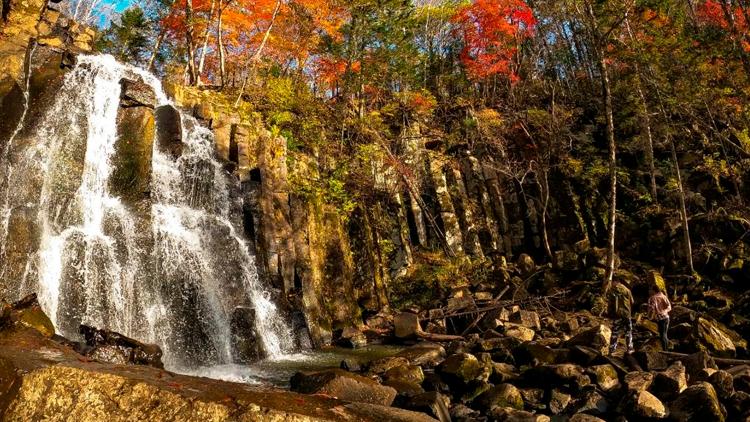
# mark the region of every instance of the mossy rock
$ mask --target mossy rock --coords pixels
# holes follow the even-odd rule
[[[39,306],[34,306],[21,310],[17,316],[17,321],[22,324],[35,329],[47,337],[51,337],[55,334],[55,330],[54,326],[49,318]]]

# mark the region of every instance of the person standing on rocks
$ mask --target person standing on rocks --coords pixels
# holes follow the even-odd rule
[[[616,350],[621,332],[625,330],[627,349],[628,353],[634,352],[632,321],[631,312],[633,301],[632,293],[628,287],[620,281],[616,281],[608,293],[608,316],[613,319],[612,334],[609,351],[611,355]]]
[[[669,314],[671,310],[671,304],[665,293],[656,286],[650,286],[650,296],[648,300],[648,317],[651,319],[655,319],[657,323],[663,351],[667,351],[669,346],[668,331],[670,320]]]

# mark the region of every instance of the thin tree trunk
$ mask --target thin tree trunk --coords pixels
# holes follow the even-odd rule
[[[219,56],[220,84],[222,88],[225,86],[226,69],[225,64],[225,53],[223,41],[223,14],[224,8],[220,6],[218,14],[217,23],[217,40],[218,44]]]
[[[680,202],[680,213],[684,238],[684,252],[686,256],[686,263],[691,274],[695,273],[694,269],[692,255],[692,249],[690,237],[689,224],[687,215],[685,195],[681,175],[675,144],[674,140],[670,140],[672,156],[677,177],[679,198]]]
[[[152,72],[154,71],[155,61],[164,38],[166,33],[166,32],[163,28],[157,37],[156,41],[152,50],[147,66],[147,71]]]
[[[551,263],[553,260],[553,256],[549,240],[547,225],[547,213],[549,202],[549,190],[548,171],[545,169],[540,169],[542,177],[542,182],[540,183],[537,176],[537,182],[541,190],[542,202],[541,218],[543,246],[544,246],[546,254]]]
[[[258,59],[260,58],[261,53],[265,46],[269,37],[282,4],[282,0],[277,0],[276,5],[271,20],[260,45],[248,62],[247,69],[247,73],[245,76],[240,92],[234,106],[237,107],[241,101],[250,73]]]
[[[603,56],[599,57],[599,64],[602,82],[602,88],[605,101],[606,131],[609,149],[608,159],[609,163],[610,193],[610,199],[608,217],[608,242],[606,270],[603,289],[606,293],[609,289],[613,280],[615,261],[616,212],[617,200],[617,183],[616,160],[616,143],[614,134],[613,110],[611,88],[608,73],[608,67]]]
[[[192,0],[187,0],[185,9],[187,28],[186,32],[187,52],[187,67],[189,82],[190,85],[195,85],[197,82],[197,77],[195,65],[195,49],[193,37],[193,4]]]
[[[197,73],[199,77],[198,82],[200,85],[201,81],[200,77],[203,73],[208,44],[210,29],[210,23],[213,17],[214,12],[215,8],[215,1],[213,0],[211,2],[209,15],[208,20],[204,34],[203,46],[202,46]]]

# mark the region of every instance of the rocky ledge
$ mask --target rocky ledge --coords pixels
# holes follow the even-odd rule
[[[100,363],[77,352],[73,343],[55,335],[46,316],[32,300],[25,303],[3,306],[0,322],[0,419],[7,421],[122,421],[129,420],[213,421],[428,421],[433,419],[422,414],[375,404],[358,403],[352,404],[326,395],[310,395],[176,374],[150,365]],[[114,343],[123,345],[123,338],[116,338]],[[102,361],[107,355],[93,353]]]

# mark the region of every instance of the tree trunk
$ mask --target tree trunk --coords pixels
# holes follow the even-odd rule
[[[157,37],[156,41],[153,48],[146,68],[148,72],[153,72],[155,65],[155,61],[164,38],[166,33],[166,32],[163,28]]]
[[[195,85],[197,82],[197,77],[195,65],[195,49],[193,37],[193,5],[192,0],[187,0],[185,12],[187,27],[186,33],[187,51],[187,63],[188,79],[189,85]]]
[[[694,269],[692,257],[692,250],[686,206],[685,194],[681,177],[680,169],[674,140],[671,140],[671,147],[672,157],[677,177],[679,198],[680,202],[680,213],[683,231],[684,241],[684,252],[686,256],[686,262],[691,275],[694,273]]]
[[[255,63],[259,60],[261,54],[269,37],[282,4],[282,0],[277,0],[275,8],[271,18],[271,20],[262,40],[258,48],[248,62],[247,69],[247,73],[245,77],[238,97],[234,105],[237,107],[241,101],[250,73],[253,68]]]
[[[203,73],[208,44],[210,28],[210,23],[213,17],[214,12],[215,8],[215,1],[213,0],[211,2],[209,15],[208,20],[204,34],[203,45],[201,51],[197,73],[199,77],[198,81],[199,85],[201,83],[200,77]]]
[[[605,101],[606,129],[609,151],[608,159],[609,163],[610,193],[610,199],[608,216],[609,218],[608,225],[607,260],[605,277],[603,287],[604,291],[607,292],[611,285],[614,273],[615,255],[615,250],[617,191],[616,152],[616,142],[614,136],[613,110],[611,88],[608,73],[608,67],[604,58],[600,56],[599,63],[602,81],[602,88]]]
[[[220,6],[218,13],[217,22],[217,38],[219,54],[220,86],[223,88],[225,85],[226,72],[225,61],[225,54],[223,40],[223,20],[222,22],[224,8]]]

